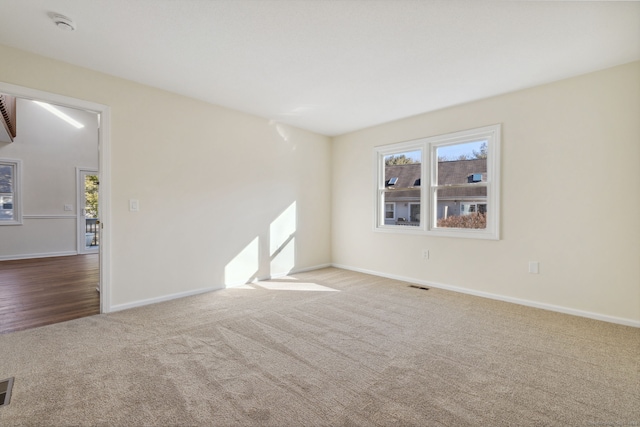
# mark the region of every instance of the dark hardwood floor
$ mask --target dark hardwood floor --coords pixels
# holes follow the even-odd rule
[[[16,331],[92,315],[100,313],[100,297],[97,288],[99,281],[99,260],[97,254],[7,261],[0,261],[0,333]]]

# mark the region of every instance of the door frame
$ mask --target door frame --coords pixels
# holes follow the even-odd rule
[[[77,250],[78,254],[93,254],[98,253],[100,249],[100,245],[94,250],[86,250],[85,232],[86,228],[86,219],[82,212],[85,207],[85,196],[84,198],[85,187],[83,177],[85,175],[99,175],[98,170],[91,168],[76,167],[76,187],[77,191],[76,204],[76,215],[77,221],[76,225],[77,233]],[[100,200],[99,185],[98,188],[98,209],[100,209]]]
[[[111,246],[111,128],[111,108],[105,105],[39,90],[7,83],[0,81],[0,92],[30,100],[38,100],[57,105],[93,112],[99,116],[98,135],[98,153],[99,161],[98,174],[100,183],[99,190],[99,217],[101,221],[101,246],[99,251],[100,273],[100,313],[107,313],[111,311],[111,279],[112,275],[110,250]]]

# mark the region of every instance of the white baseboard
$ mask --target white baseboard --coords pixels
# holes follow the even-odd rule
[[[44,253],[28,254],[6,255],[0,255],[0,261],[17,260],[23,259],[42,258],[54,257],[67,256],[78,255],[77,251],[66,251],[62,252],[54,252]]]
[[[243,284],[234,284],[225,286],[204,288],[167,295],[136,301],[128,303],[111,306],[107,312],[114,312],[147,305],[171,300],[200,294],[245,285]],[[331,264],[324,264],[320,265],[293,270],[287,273],[282,273],[254,279],[254,281],[268,280],[293,274],[320,269],[323,268],[331,267]]]
[[[426,281],[414,278],[390,274],[338,264],[332,264],[333,267],[372,275],[397,280],[428,286],[496,300],[557,312],[623,325],[640,328],[640,321],[612,316],[544,303],[480,291],[444,284]]]
[[[222,289],[224,288],[218,288],[213,287],[209,288],[204,288],[161,296],[142,300],[138,300],[133,302],[115,305],[112,305],[107,312],[110,313],[143,306],[156,303],[163,302],[171,300],[200,294]]]

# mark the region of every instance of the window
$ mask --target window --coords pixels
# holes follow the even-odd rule
[[[422,195],[420,187],[414,184],[421,179],[423,151],[420,144],[412,144],[398,144],[385,148],[381,148],[378,152],[377,162],[378,170],[376,185],[378,209],[376,208],[378,225],[382,227],[388,226],[393,227],[414,228],[420,226],[419,211]],[[416,213],[415,203],[419,207]]]
[[[493,125],[485,127],[376,148],[376,198],[375,229],[379,231],[420,233],[440,236],[492,239],[499,239],[499,199],[500,179],[499,174],[501,125]],[[395,203],[395,220],[389,221],[387,203]],[[389,185],[391,178],[395,179],[393,187]],[[422,162],[423,157],[428,157],[428,161]]]
[[[395,219],[395,203],[385,203],[385,220],[390,219]]]
[[[420,221],[420,203],[409,203],[409,220],[410,222],[419,223]]]
[[[486,214],[487,209],[486,208],[486,203],[461,203],[461,215],[469,215],[475,213],[479,213]]]
[[[19,192],[20,186],[20,160],[0,159],[0,225],[13,225],[22,223],[20,208],[20,196]]]

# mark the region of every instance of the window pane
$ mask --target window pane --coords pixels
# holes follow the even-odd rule
[[[0,165],[0,193],[13,193],[13,184],[14,166],[4,164],[6,165]]]
[[[383,193],[385,205],[385,225],[420,226],[420,219],[419,210],[421,198],[420,183],[422,171],[422,150],[400,152],[384,156],[384,183],[385,189]]]
[[[395,207],[393,203],[386,203],[385,206],[385,219],[393,219],[395,215]]]
[[[416,180],[418,185],[421,175],[421,151],[410,151],[397,153],[390,155],[384,156],[385,171],[385,175],[384,179],[385,187],[392,189],[405,188],[411,188],[416,186]]]
[[[444,145],[437,147],[437,155],[438,161],[447,161],[466,160],[483,158],[486,159],[488,154],[488,140],[479,140],[479,141],[459,143],[459,144]]]
[[[421,193],[419,189],[391,190],[384,191],[384,199],[386,203],[395,202],[395,220],[390,220],[387,218],[394,218],[394,216],[385,215],[386,220],[385,225],[404,225],[419,226],[420,222],[419,207],[420,207]],[[389,209],[384,210],[388,213]]]
[[[437,185],[442,186],[450,185],[469,184],[487,182],[487,159],[474,159],[472,160],[450,161],[438,162],[438,180]]]
[[[5,195],[0,197],[0,220],[14,220],[13,201],[13,197]]]
[[[467,187],[437,190],[436,193],[436,227],[441,228],[463,228],[486,229],[487,201],[487,187]]]
[[[477,141],[479,142],[464,143],[438,147],[436,153],[438,160],[438,178],[437,185],[451,185],[487,182],[488,178],[487,173],[487,141]]]

